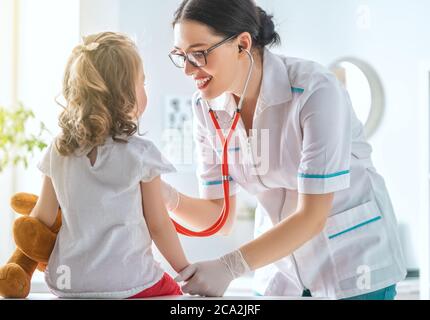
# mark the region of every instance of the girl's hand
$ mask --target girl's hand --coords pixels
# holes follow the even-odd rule
[[[210,297],[222,297],[232,281],[250,271],[250,269],[243,257],[240,251],[235,251],[216,260],[206,261],[193,264],[185,268],[175,280],[178,282],[186,281],[186,284],[182,286],[182,292],[193,295],[198,295]]]

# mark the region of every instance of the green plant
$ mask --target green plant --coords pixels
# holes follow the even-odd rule
[[[35,151],[39,150],[41,151],[48,146],[43,140],[44,134],[49,132],[44,123],[40,122],[36,125],[40,128],[36,129],[37,134],[27,132],[31,126],[31,121],[35,119],[34,113],[21,104],[16,108],[10,110],[0,106],[0,173],[9,165],[17,166],[19,164],[23,164],[27,169],[29,157],[33,156]]]

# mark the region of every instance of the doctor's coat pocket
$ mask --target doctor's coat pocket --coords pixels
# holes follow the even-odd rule
[[[330,217],[328,219],[324,232],[327,238],[329,252],[340,280],[346,279],[360,275],[361,270],[367,270],[372,271],[386,267],[392,263],[392,254],[389,239],[385,225],[384,218],[377,205],[373,200]]]

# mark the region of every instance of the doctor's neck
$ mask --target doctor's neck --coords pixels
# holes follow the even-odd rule
[[[255,107],[260,93],[261,86],[263,75],[263,53],[258,50],[253,50],[254,64],[253,70],[247,91],[245,94],[244,111],[251,106]],[[236,103],[238,103],[243,93],[244,88],[248,75],[250,65],[250,61],[245,55],[241,63],[240,73],[238,77],[239,81],[233,85],[230,91],[234,96]]]

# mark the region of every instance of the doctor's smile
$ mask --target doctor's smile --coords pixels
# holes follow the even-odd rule
[[[390,67],[370,46],[380,25],[369,23],[385,12],[379,3],[359,8],[358,21],[341,32],[360,32],[358,39],[376,66],[351,56],[332,60],[335,50],[359,50],[353,40],[328,42],[334,26],[326,23],[331,12],[318,13],[316,23],[329,36],[298,18],[317,15],[304,5],[290,1],[220,0],[174,0],[152,7],[142,2],[114,0],[121,9],[104,4],[120,17],[111,29],[124,31],[104,31],[105,13],[96,21],[89,17],[78,24],[83,37],[55,36],[63,42],[60,50],[47,51],[53,62],[39,81],[57,79],[62,104],[34,113],[44,119],[53,133],[43,144],[31,135],[27,145],[42,147],[36,161],[28,166],[39,170],[37,177],[25,172],[38,188],[25,190],[20,171],[11,173],[11,189],[5,192],[13,210],[22,216],[14,221],[5,217],[4,249],[0,253],[0,297],[30,299],[42,284],[51,297],[70,299],[201,299],[247,295],[253,299],[342,300],[400,300],[413,255],[407,251],[403,221],[412,209],[402,208],[397,186],[401,181],[396,174],[402,166],[384,154],[390,147],[390,126],[401,127],[391,109],[382,106],[400,101],[389,79],[382,76]],[[4,148],[2,141],[10,140],[29,124],[17,124],[17,132],[3,133],[3,117],[18,118],[0,108],[0,156]],[[203,318],[209,308],[174,304],[170,311],[176,315],[192,314]],[[345,1],[339,10],[348,22],[357,5]],[[24,80],[36,64],[18,60],[15,72],[22,62]],[[55,97],[56,92],[36,85],[38,94]],[[38,106],[46,101],[31,101],[34,91],[22,95]],[[25,91],[29,84],[17,83],[14,92]],[[231,304],[219,312],[237,312]],[[82,7],[81,15],[97,11]],[[311,0],[315,13],[321,2]],[[79,1],[82,6],[94,6],[94,2]],[[426,89],[429,74],[421,77]],[[253,315],[251,303],[244,312]],[[24,55],[16,45],[16,57]],[[400,103],[389,107],[406,109]],[[26,45],[27,36],[17,42]]]
[[[195,79],[197,86],[199,90],[204,90],[209,84],[209,83],[212,79],[212,77],[204,77],[206,78]]]

